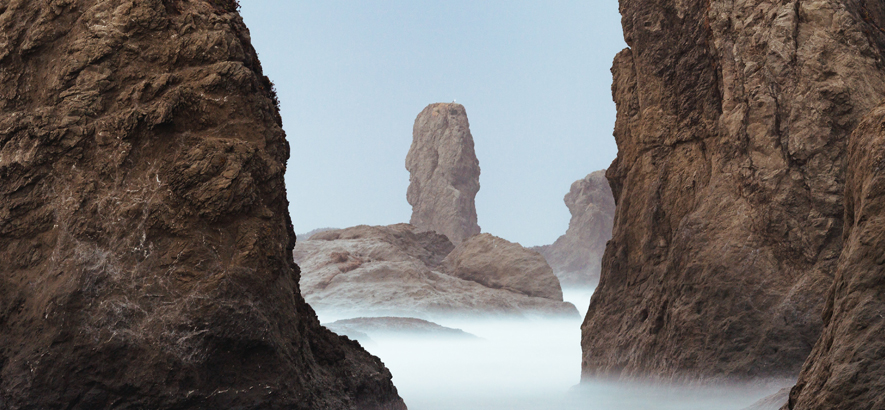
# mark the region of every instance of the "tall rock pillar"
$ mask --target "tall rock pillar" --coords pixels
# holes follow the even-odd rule
[[[452,243],[459,244],[467,238],[480,232],[475,207],[475,196],[479,189],[480,167],[474,151],[474,145],[465,109],[462,105],[454,103],[436,103],[426,107],[417,117],[413,129],[413,141],[406,159],[406,167],[410,174],[410,183],[407,193],[407,200],[413,208],[410,223],[421,229],[432,230],[447,236]]]

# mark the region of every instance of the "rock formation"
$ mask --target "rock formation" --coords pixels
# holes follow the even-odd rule
[[[353,334],[359,337],[364,336],[369,337],[373,335],[377,337],[387,335],[398,337],[423,337],[437,339],[479,339],[474,335],[459,329],[446,327],[421,319],[405,317],[358,317],[360,318],[344,319],[323,325],[339,335],[345,335],[349,337]]]
[[[618,109],[615,136],[620,153],[607,172],[617,204],[612,238],[603,257],[601,278],[582,327],[583,377],[682,379],[754,378],[796,375],[822,330],[820,314],[842,247],[843,194],[848,137],[861,118],[885,98],[885,73],[882,57],[885,39],[882,3],[864,0],[781,1],[713,0],[622,0],[621,9],[625,39],[630,48],[619,53],[614,62],[612,91]]]
[[[605,169],[592,173],[572,184],[569,193],[565,195],[564,201],[571,214],[568,231],[556,240],[553,244],[532,248],[542,254],[550,265],[563,287],[595,287],[598,282],[601,268],[601,261],[606,244],[611,237],[615,206],[609,182],[605,177]]]
[[[429,231],[421,231],[409,224],[399,224],[388,226],[360,226],[315,234],[310,240],[298,242],[294,254],[303,271],[301,289],[306,299],[317,311],[341,317],[372,316],[402,316],[429,319],[453,315],[466,316],[503,315],[526,316],[575,316],[578,312],[573,305],[562,301],[561,292],[555,297],[530,296],[525,293],[548,295],[552,292],[545,287],[539,287],[536,292],[512,291],[459,278],[446,270],[443,260],[455,248],[445,236]],[[505,266],[517,267],[516,261],[525,258],[525,250],[512,249],[498,254]],[[527,271],[519,269],[512,276],[526,275]],[[547,266],[549,278],[556,280]],[[542,263],[544,258],[532,252]],[[527,280],[522,285],[533,283]]]
[[[0,409],[102,409],[107,408],[182,409],[228,408],[251,409],[406,409],[382,363],[355,343],[322,328],[298,291],[299,269],[290,258],[295,241],[288,214],[283,175],[289,152],[270,81],[264,75],[234,1],[12,0],[0,2],[0,329]]]
[[[480,167],[474,151],[474,145],[465,109],[462,105],[454,103],[436,103],[426,107],[416,118],[413,130],[413,140],[406,159],[406,167],[410,174],[410,183],[407,193],[407,199],[413,210],[410,223],[421,229],[434,231],[444,235],[453,243],[457,245],[467,238],[480,232],[478,225],[474,198],[479,189]]]
[[[491,288],[504,290],[530,296],[562,301],[562,291],[558,280],[542,255],[534,251],[524,248],[520,245],[489,234],[484,233],[472,237],[456,247],[442,262],[442,270],[453,276],[478,283]]]
[[[885,178],[885,105],[881,105],[867,115],[851,137],[848,155],[849,164],[846,178],[844,246],[823,313],[824,331],[806,362],[797,384],[791,391],[787,409],[885,409],[885,305]]]

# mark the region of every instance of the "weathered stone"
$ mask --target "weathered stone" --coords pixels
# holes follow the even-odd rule
[[[601,268],[601,262],[607,241],[611,238],[615,207],[614,199],[608,181],[605,177],[605,169],[592,173],[572,184],[569,193],[565,195],[564,201],[571,214],[568,230],[552,244],[533,248],[544,256],[563,287],[595,287],[598,282]]]
[[[299,270],[290,257],[295,242],[287,207],[283,173],[289,152],[271,83],[264,75],[234,1],[10,0],[0,2],[0,345],[0,408],[7,409],[319,409],[405,409],[383,364],[356,344],[323,328],[298,291]]]
[[[846,178],[844,246],[823,313],[824,331],[806,362],[797,384],[791,392],[787,409],[874,409],[885,408],[885,105],[881,105],[868,114],[852,135],[848,155],[849,165]]]
[[[612,91],[618,111],[615,134],[620,153],[607,172],[617,204],[612,238],[603,257],[601,278],[582,327],[583,377],[713,380],[717,379],[795,376],[822,330],[820,314],[842,247],[843,191],[848,137],[861,118],[885,98],[881,2],[870,1],[622,0],[621,11],[627,48],[614,59]]]
[[[436,103],[426,107],[416,118],[413,130],[413,141],[406,159],[406,167],[410,174],[410,183],[407,193],[407,199],[413,210],[410,223],[421,229],[435,231],[448,237],[451,242],[457,245],[467,238],[480,232],[475,207],[475,196],[479,189],[480,167],[474,151],[474,145],[465,109],[462,105],[453,103]]]
[[[501,289],[530,296],[562,301],[562,291],[558,280],[550,267],[541,254],[487,233],[483,233],[472,237],[459,245],[442,261],[442,270],[453,276],[478,283],[490,288]]]
[[[367,338],[373,336],[424,337],[436,340],[445,339],[479,339],[474,335],[459,329],[445,327],[432,322],[416,318],[402,317],[358,317],[360,318],[344,319],[323,325],[337,334],[350,337],[351,333],[359,338]]]
[[[301,289],[306,299],[316,311],[339,317],[376,316],[396,316],[432,319],[437,317],[505,315],[510,316],[577,316],[577,310],[572,304],[562,301],[560,292],[558,298],[529,296],[521,292],[495,288],[447,274],[442,262],[454,247],[445,236],[429,231],[421,231],[407,223],[388,226],[361,226],[315,234],[311,240],[298,242],[294,252],[295,259],[302,267]],[[543,262],[543,258],[535,253],[536,257]]]

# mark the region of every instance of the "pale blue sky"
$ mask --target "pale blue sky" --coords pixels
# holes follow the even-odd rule
[[[562,201],[572,182],[593,171],[607,167],[617,154],[612,132],[616,110],[611,100],[611,60],[624,46],[616,0],[552,1],[441,1],[241,0],[241,10],[266,73],[278,89],[283,123],[291,148],[286,181],[295,232],[305,232],[318,227],[346,227],[361,224],[377,225],[408,222],[412,210],[405,199],[409,176],[404,165],[415,117],[428,103],[458,101],[467,110],[481,171],[476,213],[482,230],[528,246],[550,243],[566,231],[570,214]]]

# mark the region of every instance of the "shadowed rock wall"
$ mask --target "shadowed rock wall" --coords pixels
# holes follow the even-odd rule
[[[620,52],[613,63],[613,94],[618,111],[614,133],[620,153],[607,172],[617,204],[613,233],[603,259],[601,278],[582,327],[583,377],[717,380],[796,375],[822,330],[820,314],[842,247],[843,194],[848,137],[862,117],[885,98],[885,78],[882,61],[883,35],[879,2],[843,0],[814,1],[624,0],[620,4],[625,38],[630,48]]]
[[[0,407],[5,409],[42,408],[93,409],[105,408],[404,409],[386,367],[357,344],[323,329],[298,290],[299,270],[290,257],[295,241],[288,213],[283,176],[289,153],[270,82],[263,74],[247,30],[232,1],[0,0],[0,329]]]

